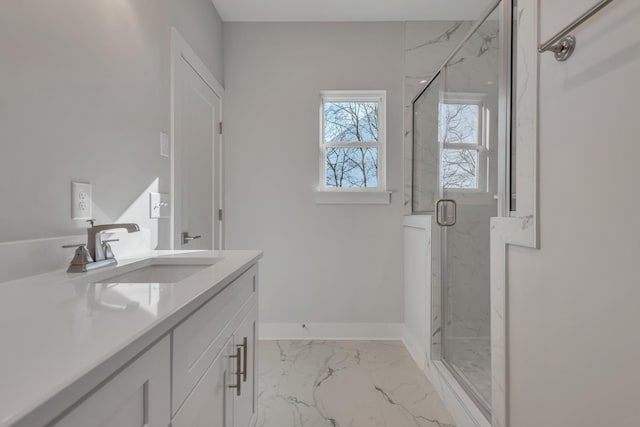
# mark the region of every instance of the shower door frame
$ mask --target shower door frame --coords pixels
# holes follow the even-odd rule
[[[445,297],[442,274],[445,270],[446,255],[446,230],[440,231],[443,227],[438,227],[434,221],[431,246],[433,251],[432,256],[431,299],[432,303],[429,335],[426,342],[430,350],[427,354],[427,365],[432,364],[440,376],[448,385],[473,419],[480,425],[505,425],[501,423],[495,423],[497,402],[501,409],[507,405],[503,402],[498,403],[497,400],[506,400],[506,396],[496,396],[493,372],[496,366],[494,332],[493,295],[491,299],[491,351],[492,387],[491,408],[486,408],[478,398],[467,380],[457,373],[443,357],[444,316],[443,312]],[[511,195],[510,184],[510,141],[512,122],[511,112],[512,104],[512,46],[514,26],[512,20],[515,15],[514,6],[517,0],[494,0],[475,23],[465,37],[447,58],[421,92],[413,99],[412,106],[424,94],[443,71],[446,66],[491,14],[499,7],[500,17],[500,30],[499,97],[499,107],[498,136],[499,140],[498,159],[498,201],[497,212],[498,218],[507,218],[511,215],[510,206]],[[505,360],[506,348],[502,348],[498,359]],[[499,414],[497,419],[505,419],[506,415]],[[507,341],[501,336],[502,345]],[[492,268],[495,262],[491,259]],[[491,288],[493,293],[493,282]]]

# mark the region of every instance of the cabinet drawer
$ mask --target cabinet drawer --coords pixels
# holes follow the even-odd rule
[[[189,317],[173,331],[173,349],[172,376],[173,380],[172,401],[172,414],[176,412],[195,385],[218,355],[224,348],[225,344],[233,334],[233,328],[227,327],[233,319],[237,317],[243,306],[252,296],[255,291],[258,270],[256,265],[254,265],[208,302]]]

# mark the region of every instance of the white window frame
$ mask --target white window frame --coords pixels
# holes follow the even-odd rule
[[[384,203],[385,195],[388,203],[389,196],[386,190],[386,90],[358,90],[338,91],[320,91],[320,113],[319,176],[318,193],[384,193],[383,197],[379,198],[369,196],[363,198],[359,201],[345,198],[323,198],[328,201],[317,200],[322,203]],[[325,127],[324,106],[325,102],[378,102],[378,141],[372,143],[335,142],[327,143],[324,136]],[[348,148],[351,147],[372,147],[378,149],[378,166],[377,187],[327,187],[326,182],[326,148]],[[339,200],[347,200],[342,202]]]
[[[455,193],[482,194],[489,193],[488,184],[489,180],[487,176],[488,170],[488,161],[489,149],[488,144],[489,138],[488,133],[490,128],[489,123],[489,113],[485,105],[485,94],[471,93],[446,92],[441,95],[440,104],[457,104],[476,105],[479,107],[478,128],[478,144],[458,143],[442,143],[442,150],[474,150],[478,152],[478,161],[476,174],[477,184],[477,188],[452,188],[446,187],[443,191]],[[442,178],[438,174],[438,181]],[[442,187],[441,182],[438,186]],[[443,167],[439,166],[440,170]]]

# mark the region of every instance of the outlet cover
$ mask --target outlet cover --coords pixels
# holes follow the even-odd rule
[[[169,135],[161,132],[160,135],[160,155],[164,157],[169,157],[170,155],[170,148]]]
[[[74,220],[84,220],[91,219],[92,215],[92,187],[90,183],[71,182],[71,218]]]

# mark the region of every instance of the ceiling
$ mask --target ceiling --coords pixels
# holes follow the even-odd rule
[[[223,20],[227,22],[316,22],[327,21],[331,22],[358,21],[410,21],[433,20],[475,20],[488,5],[490,0],[212,0]]]

